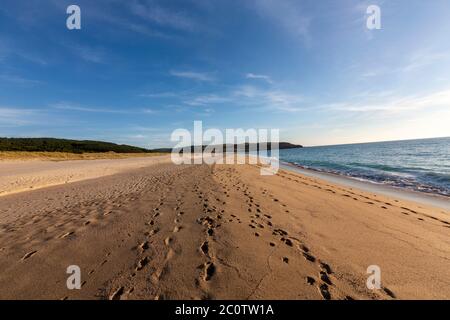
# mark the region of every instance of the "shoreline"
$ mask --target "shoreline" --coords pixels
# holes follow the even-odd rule
[[[154,155],[156,156],[132,157],[107,159],[103,158],[97,159],[73,159],[62,161],[56,161],[48,159],[6,160],[0,161],[0,177],[2,181],[0,185],[0,197],[13,194],[90,179],[95,179],[152,164],[170,161],[170,157],[166,155]],[[450,211],[450,202],[448,198],[442,195],[422,192],[373,182],[343,175],[304,168],[298,165],[280,160],[280,168],[327,181],[336,184],[382,195],[409,201]]]
[[[450,199],[442,195],[416,191],[405,188],[397,187],[379,183],[377,183],[367,180],[359,180],[355,178],[328,172],[323,172],[304,168],[298,165],[280,160],[280,168],[296,172],[311,177],[322,179],[327,181],[345,186],[359,189],[363,191],[378,193],[378,194],[400,199],[410,201],[429,206],[433,206],[441,209],[450,210]]]

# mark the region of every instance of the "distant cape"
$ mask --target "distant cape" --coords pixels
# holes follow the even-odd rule
[[[244,152],[266,150],[271,150],[272,146],[270,142],[266,143],[256,143],[252,144],[248,143],[242,144],[233,144],[213,145],[208,147],[215,147],[217,152],[226,152],[227,150],[231,150],[235,152],[239,150]],[[157,152],[171,152],[173,151],[178,152],[182,152],[185,150],[190,148],[191,153],[195,152],[196,147],[198,148],[199,146],[189,146],[191,147],[179,148],[172,148],[174,149],[167,148],[157,149],[151,150]],[[303,146],[301,145],[292,144],[287,142],[280,142],[277,149],[281,150],[284,149],[288,149],[303,148]],[[203,145],[201,147],[203,152],[207,146]]]

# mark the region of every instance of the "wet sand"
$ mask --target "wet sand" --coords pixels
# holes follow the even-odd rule
[[[0,298],[5,299],[394,299],[450,299],[450,220],[448,211],[338,185],[282,169],[277,176],[261,176],[257,165],[176,165],[160,162],[105,176],[0,197]],[[370,290],[366,288],[367,268],[370,264],[381,267],[382,290]],[[77,265],[81,268],[82,290],[67,290],[68,265]]]
[[[366,180],[362,180],[337,174],[306,169],[300,167],[289,163],[281,163],[281,168],[299,173],[303,175],[328,181],[332,183],[365,191],[370,193],[374,193],[398,199],[414,202],[417,204],[423,204],[443,209],[446,211],[450,211],[450,197],[430,193],[420,192],[392,186],[384,184],[371,182]]]

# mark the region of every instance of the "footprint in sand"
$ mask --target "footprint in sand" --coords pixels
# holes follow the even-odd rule
[[[169,246],[172,241],[172,238],[170,237],[166,237],[168,238],[165,238],[164,242],[166,246]]]
[[[23,261],[29,258],[38,252],[37,251],[37,250],[33,251],[27,253],[23,256],[21,260]]]
[[[136,269],[136,271],[139,271],[143,269],[150,261],[151,260],[147,257],[145,257],[141,259],[138,263]]]
[[[332,283],[329,277],[328,278],[328,274],[324,271],[320,271],[319,276],[320,274],[320,279],[324,282],[329,285],[332,285]]]
[[[148,248],[149,250],[149,245],[148,241],[146,241],[142,243],[139,246],[139,247],[142,253],[146,251]]]
[[[324,283],[325,284],[321,284],[318,288],[320,293],[325,300],[329,300],[331,299],[331,295],[328,289],[328,285]]]
[[[157,228],[150,230],[147,235],[149,237],[150,237],[156,234],[157,232],[158,234],[159,229]]]
[[[316,281],[313,277],[307,276],[306,279],[307,284],[312,285],[314,285]]]
[[[306,252],[303,252],[302,254],[303,256],[307,261],[314,262],[316,261],[316,258],[310,254]]]
[[[65,238],[70,236],[74,234],[76,232],[72,231],[70,232],[68,232],[60,236],[59,238]]]
[[[207,241],[206,241],[201,245],[200,250],[204,253],[202,254],[208,255],[209,251],[209,245]]]
[[[323,269],[327,274],[331,274],[333,273],[331,268],[328,264],[324,262],[320,262],[320,264],[319,264],[322,270]]]
[[[211,262],[206,262],[204,265],[204,274],[203,278],[205,281],[209,281],[215,273],[216,272],[216,268],[214,264]]]
[[[122,295],[124,294],[124,289],[125,291],[124,287],[121,287],[119,288],[109,296],[109,300],[120,300]]]
[[[389,289],[385,287],[383,287],[383,291],[389,296],[394,299],[396,298],[395,294]]]
[[[309,248],[306,246],[302,244],[300,246],[299,244],[299,249],[304,252],[309,252]]]
[[[287,246],[292,247],[293,245],[292,241],[289,239],[285,239],[283,240],[283,237],[282,240]]]

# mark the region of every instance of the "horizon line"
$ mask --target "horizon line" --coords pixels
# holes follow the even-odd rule
[[[302,145],[306,148],[317,147],[340,146],[350,145],[365,144],[377,143],[394,142],[409,141],[420,140],[441,139],[450,138],[450,136],[440,136],[438,137],[434,137],[418,138],[404,139],[384,140],[371,141],[363,142],[343,143],[332,144],[316,145]]]

